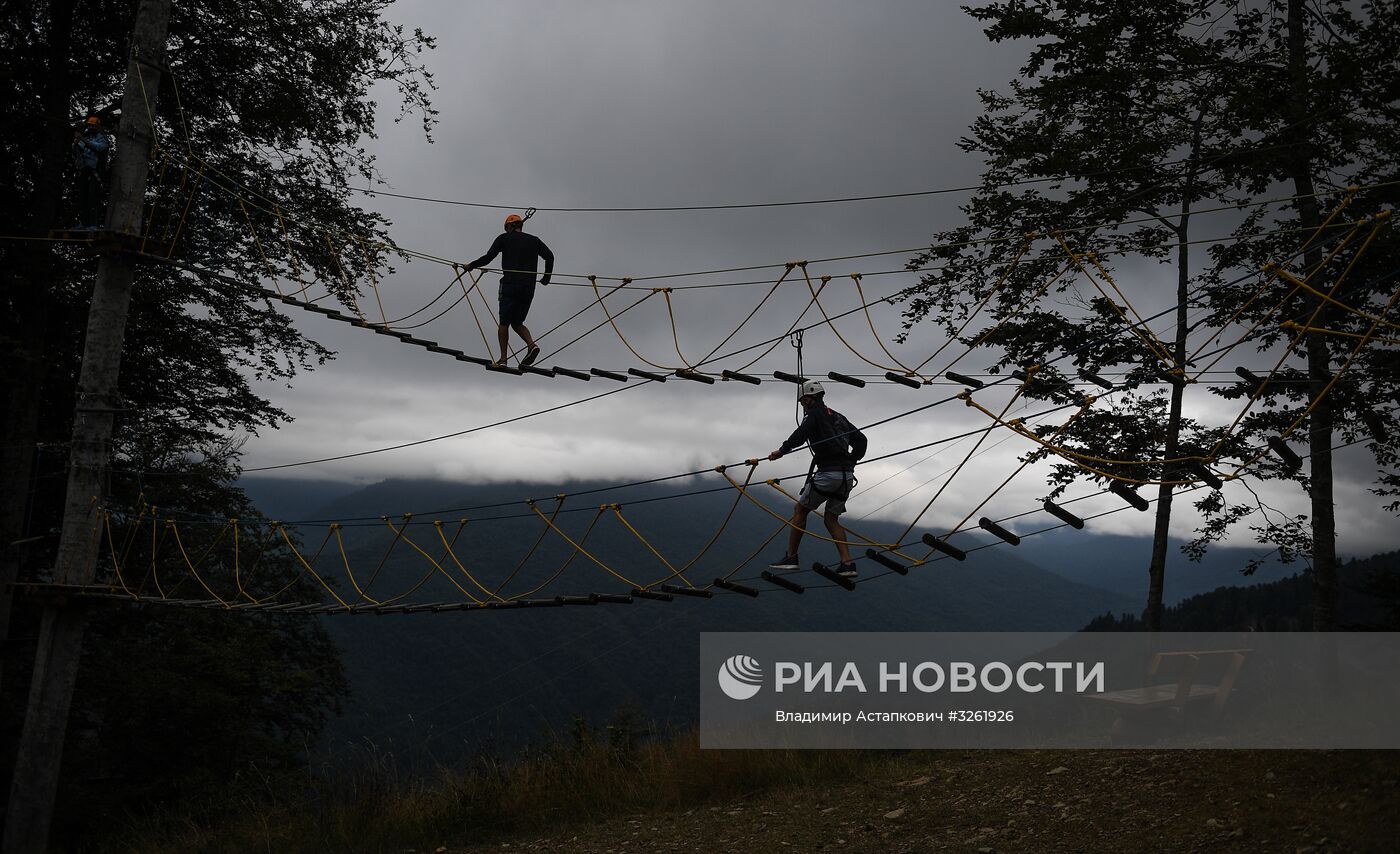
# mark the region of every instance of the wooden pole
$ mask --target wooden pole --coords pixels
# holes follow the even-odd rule
[[[135,265],[132,256],[111,251],[100,259],[91,302],[78,385],[65,507],[54,573],[56,583],[88,584],[95,580],[100,541],[99,508],[102,502],[104,474],[108,464],[121,353]],[[67,724],[86,618],[80,608],[49,606],[42,615],[32,683],[6,814],[3,849],[8,854],[42,854],[47,848]],[[136,14],[109,190],[105,230],[118,236],[141,234],[148,163],[154,137],[151,119],[164,60],[171,0],[141,0]]]

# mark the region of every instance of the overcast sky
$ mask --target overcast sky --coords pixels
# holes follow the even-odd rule
[[[428,61],[437,78],[440,120],[428,145],[415,121],[392,125],[389,92],[375,150],[388,191],[523,207],[653,207],[770,202],[910,192],[974,184],[982,164],[955,145],[978,111],[977,88],[1005,88],[1023,58],[1024,46],[988,44],[977,25],[948,2],[571,2],[485,3],[399,2],[389,15],[440,39]],[[891,252],[882,256],[808,265],[812,277],[832,276],[822,301],[833,314],[858,305],[849,273],[863,273],[867,298],[894,293],[917,280],[901,266],[934,232],[958,225],[961,194],[829,205],[666,213],[540,212],[527,224],[557,255],[555,286],[538,290],[528,323],[537,337],[594,299],[581,275],[646,277],[760,265],[768,269],[663,280],[658,287],[756,281],[768,284],[677,290],[671,294],[681,353],[693,361],[712,351],[761,300],[787,261]],[[641,383],[634,379],[624,392],[558,412],[414,448],[264,474],[369,482],[393,476],[426,476],[473,482],[522,478],[554,486],[578,478],[643,479],[766,455],[794,428],[794,387],[784,383]],[[333,362],[284,386],[260,389],[297,421],[248,441],[244,464],[251,469],[377,448],[460,431],[616,389],[614,381],[502,375],[298,311],[298,326],[339,353]],[[486,251],[506,211],[374,197],[364,203],[388,216],[401,246],[465,262]],[[975,438],[864,467],[850,513],[906,521],[928,502],[944,473],[971,451]],[[999,430],[922,520],[929,530],[956,523],[1013,470],[1026,442]],[[1365,490],[1374,471],[1363,451],[1341,460],[1338,499],[1343,552],[1357,553],[1395,546],[1390,520]],[[557,354],[552,352],[605,319],[596,307],[542,340],[545,365],[624,370],[645,365],[606,327]],[[957,392],[947,384],[915,389],[881,383],[860,390],[828,382],[828,402],[861,426]],[[952,403],[869,430],[872,457],[985,425],[984,416]],[[809,301],[801,276],[791,276],[721,352],[732,352],[783,333]],[[658,295],[617,321],[642,358],[667,365],[679,363],[663,296]],[[452,282],[447,267],[421,262],[401,266],[380,287],[391,317],[415,311]],[[880,375],[822,327],[804,337],[805,373]],[[872,311],[877,332],[895,357],[913,366],[943,342],[929,326],[896,346],[900,310],[882,304]],[[414,334],[481,355],[487,352],[470,312],[462,305]],[[1030,469],[978,512],[996,518],[1030,510],[1046,492],[1042,474]],[[1137,264],[1121,280],[1146,315],[1174,301],[1164,271]],[[860,312],[837,322],[841,334],[871,361],[889,364]],[[1094,523],[1095,531],[1149,532],[1152,514],[1127,511]],[[783,342],[750,370],[796,372],[796,350]],[[805,454],[759,467],[760,479],[805,471]],[[1234,413],[1202,394],[1192,398],[1197,416],[1229,419]],[[1306,499],[1294,489],[1273,496],[1280,510],[1305,513]],[[640,283],[608,303],[622,309],[649,290]],[[1119,505],[1111,497],[1079,505],[1085,514]],[[1190,535],[1192,514],[1180,512],[1176,533]],[[975,356],[958,367],[976,373],[986,364]],[[481,282],[494,305],[496,274]],[[955,346],[928,367],[940,367],[960,351]],[[719,364],[736,368],[762,351]],[[1006,396],[991,394],[985,404],[999,408]]]

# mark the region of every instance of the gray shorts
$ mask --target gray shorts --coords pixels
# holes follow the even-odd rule
[[[856,481],[852,471],[818,471],[813,473],[798,496],[798,504],[810,511],[815,511],[825,502],[827,513],[839,516],[846,511],[846,501]]]

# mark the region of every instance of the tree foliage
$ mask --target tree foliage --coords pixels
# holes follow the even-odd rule
[[[1308,317],[1317,299],[1281,289],[1259,271],[1262,264],[1297,260],[1319,222],[1315,208],[1340,202],[1346,183],[1368,185],[1348,209],[1347,220],[1376,213],[1394,202],[1397,28],[1395,5],[1275,0],[1261,4],[1176,2],[1141,4],[1110,0],[1013,1],[971,8],[992,41],[1025,40],[1029,58],[1006,92],[982,91],[983,111],[960,146],[987,162],[981,190],[963,207],[969,224],[935,236],[932,247],[909,264],[925,273],[905,312],[908,324],[931,320],[968,345],[986,348],[991,371],[1045,364],[1022,394],[1076,404],[1075,374],[1116,374],[1124,389],[1063,425],[1037,428],[1071,452],[1051,470],[1052,497],[1080,479],[1160,482],[1146,624],[1156,625],[1173,486],[1197,480],[1191,459],[1255,479],[1292,478],[1315,496],[1313,526],[1330,511],[1330,465],[1314,447],[1317,484],[1269,454],[1263,441],[1308,419],[1297,439],[1332,423],[1334,407],[1348,442],[1367,428],[1381,473],[1377,491],[1395,490],[1395,411],[1362,406],[1388,396],[1395,371],[1392,347],[1373,346],[1346,360],[1365,324],[1354,314],[1326,337],[1312,333],[1296,355],[1330,347],[1331,367],[1351,372],[1345,382],[1327,383],[1328,367],[1282,360],[1299,383],[1276,382],[1236,426],[1218,425],[1198,414],[1212,409],[1181,376],[1214,367],[1214,350],[1247,334],[1247,352],[1275,360],[1291,333],[1278,321]],[[1192,555],[1248,517],[1259,537],[1289,555],[1320,552],[1305,526],[1252,498],[1231,503],[1212,490],[1196,505],[1208,517]],[[1359,243],[1297,275],[1336,275],[1354,261],[1346,294],[1373,315],[1395,289],[1383,272],[1393,268],[1394,239],[1383,235],[1360,254]],[[1130,315],[1114,277],[1154,278],[1151,261],[1173,265],[1176,283],[1175,330],[1156,343],[1141,331],[1156,318]],[[1214,241],[1207,254],[1192,251],[1203,214],[1236,205],[1229,239]],[[1243,407],[1253,391],[1240,383],[1215,383],[1214,393]],[[1318,321],[1336,320],[1341,310],[1327,309]],[[1292,196],[1283,206],[1267,200]]]
[[[368,274],[386,272],[392,252],[384,219],[355,205],[348,181],[374,177],[374,161],[365,148],[385,95],[400,101],[401,114],[432,126],[432,79],[420,61],[433,40],[385,20],[386,0],[182,0],[171,5],[167,65],[145,94],[157,129],[146,204],[146,252],[221,270],[235,280],[321,281],[349,303]],[[87,305],[97,261],[90,249],[48,239],[74,222],[72,130],[87,114],[99,114],[109,129],[117,127],[135,1],[11,3],[0,23],[0,48],[9,66],[0,83],[7,114],[0,141],[11,166],[0,177],[2,233],[0,268],[0,351],[6,407],[0,427],[0,563],[6,578],[44,579],[53,559]],[[346,691],[335,648],[310,620],[252,620],[129,608],[94,618],[73,723],[72,796],[90,773],[130,770],[133,793],[174,794],[193,778],[217,776],[249,763],[282,764],[303,753]],[[123,354],[107,501],[117,512],[145,507],[256,519],[234,484],[242,440],[290,418],[258,393],[258,381],[284,381],[332,356],[268,303],[224,279],[192,275],[182,267],[150,260],[138,266]],[[270,555],[255,590],[295,579],[286,556]],[[12,655],[3,688],[12,697],[24,689]],[[15,631],[23,633],[29,612],[19,611]],[[173,574],[168,553],[153,565]]]

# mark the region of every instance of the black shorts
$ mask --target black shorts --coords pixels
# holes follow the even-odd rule
[[[498,290],[499,312],[499,324],[508,325],[520,324],[524,322],[529,311],[535,290],[534,283],[524,284],[525,285],[502,282]]]

